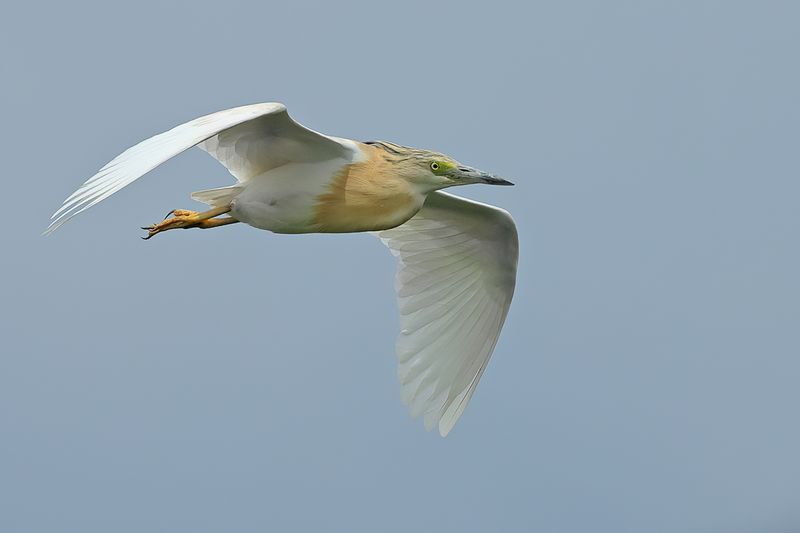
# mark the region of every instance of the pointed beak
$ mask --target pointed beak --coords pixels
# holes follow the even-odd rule
[[[464,166],[460,166],[452,172],[455,179],[468,183],[483,183],[493,185],[502,185],[506,186],[515,185],[509,181],[489,173],[469,167]]]

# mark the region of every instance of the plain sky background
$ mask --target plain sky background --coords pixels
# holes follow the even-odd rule
[[[485,2],[245,3],[197,2],[16,2],[4,7],[0,30],[2,65],[3,226],[0,232],[0,532],[512,531],[573,532],[781,532],[800,531],[800,174],[800,68],[800,9],[796,2]],[[398,322],[393,291],[394,259],[369,235],[278,236],[243,226],[169,233],[144,243],[139,227],[157,221],[172,207],[193,208],[188,192],[233,182],[227,171],[198,149],[187,152],[46,238],[39,235],[65,196],[124,148],[176,124],[216,110],[261,101],[284,101],[297,121],[322,132],[361,140],[380,139],[434,149],[516,181],[516,188],[473,186],[454,191],[510,210],[517,221],[522,248],[516,297],[494,357],[466,413],[448,438],[425,432],[400,403],[393,348]]]

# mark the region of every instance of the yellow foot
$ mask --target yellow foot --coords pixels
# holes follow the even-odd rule
[[[148,231],[148,235],[142,238],[146,240],[163,231],[180,228],[200,228],[207,229],[235,223],[239,220],[229,216],[221,218],[213,218],[231,211],[231,206],[225,206],[223,207],[217,207],[208,211],[199,213],[195,211],[180,209],[175,209],[169,212],[162,222],[141,228]]]
[[[193,211],[181,209],[176,209],[169,212],[162,222],[141,228],[148,231],[148,235],[142,238],[146,240],[161,232],[173,229],[194,227],[202,224],[204,219],[200,217],[200,213]],[[173,217],[169,218],[171,214]]]

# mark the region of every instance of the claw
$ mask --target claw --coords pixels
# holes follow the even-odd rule
[[[142,227],[141,228],[141,229],[147,231],[149,235],[141,237],[144,240],[148,240],[158,232],[154,232],[155,226],[153,225],[154,226]]]

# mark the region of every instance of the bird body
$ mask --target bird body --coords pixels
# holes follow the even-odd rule
[[[348,158],[337,157],[321,161],[292,163],[267,171],[257,179],[252,180],[231,199],[231,216],[252,226],[277,233],[346,232],[377,231],[394,227],[408,220],[423,206],[426,191],[418,190],[397,173],[390,156],[381,148],[363,143],[348,143],[347,148],[352,151]]]
[[[311,233],[374,232],[400,260],[396,286],[400,310],[401,332],[397,342],[401,395],[414,416],[423,415],[427,429],[437,425],[442,436],[447,435],[466,407],[493,351],[511,302],[516,278],[518,243],[514,221],[506,211],[439,191],[444,188],[473,183],[511,185],[508,181],[464,165],[443,154],[384,142],[361,142],[323,135],[293,122],[282,104],[266,103],[230,109],[204,116],[143,141],[117,156],[64,201],[46,232],[50,234],[70,218],[98,203],[170,158],[196,145],[221,162],[238,181],[235,185],[193,193],[191,197],[213,207],[204,213],[173,209],[173,217],[148,227],[147,238],[175,228],[211,228],[239,222],[277,233]]]

